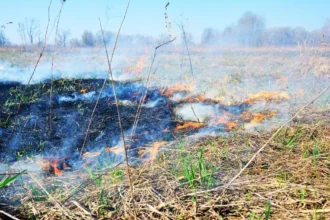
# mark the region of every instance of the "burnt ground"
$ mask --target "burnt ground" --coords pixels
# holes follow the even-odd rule
[[[0,83],[0,157],[2,162],[12,162],[22,157],[37,154],[57,156],[69,155],[74,158],[78,156],[81,149],[90,118],[98,96],[103,80],[93,79],[69,80],[61,79],[53,82],[52,110],[52,127],[50,131],[50,83],[46,82],[28,86],[25,95],[22,99],[23,90],[27,87],[14,82]],[[146,98],[146,103],[157,101],[154,107],[143,107],[135,137],[131,147],[142,145],[148,142],[173,138],[168,135],[164,136],[163,130],[173,128],[173,105],[156,89],[150,89]],[[95,112],[84,152],[103,147],[112,147],[119,142],[120,134],[117,111],[110,83],[108,82],[102,94]],[[123,129],[128,133],[132,126],[143,87],[141,82],[115,82],[122,120]],[[22,105],[17,112],[19,101],[22,100]]]
[[[50,91],[51,85],[49,81],[28,86],[19,84],[15,82],[0,83],[0,162],[5,163],[13,162],[21,158],[37,155],[60,157],[67,156],[74,160],[78,158],[83,144],[87,128],[103,82],[102,79],[60,79],[53,82],[52,102],[50,103]],[[142,106],[142,110],[134,137],[129,145],[134,156],[138,153],[137,147],[156,141],[171,141],[177,136],[193,134],[204,126],[189,128],[178,131],[174,128],[185,122],[174,114],[175,108],[186,103],[176,103],[170,100],[160,88],[149,88],[145,101]],[[111,83],[107,82],[96,109],[91,126],[88,133],[88,138],[83,150],[91,152],[120,144],[121,140],[117,111]],[[141,94],[145,89],[140,81],[130,81],[120,82],[114,82],[118,99],[123,128],[127,140],[130,140],[129,135],[132,128]],[[237,117],[249,106],[243,104],[225,106],[218,103],[214,106]],[[218,130],[223,130],[225,126],[218,126]],[[202,104],[212,105],[205,100]],[[53,105],[50,114],[50,104]],[[18,108],[20,102],[23,104]]]

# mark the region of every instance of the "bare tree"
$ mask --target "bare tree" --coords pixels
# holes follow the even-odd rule
[[[265,25],[264,18],[251,12],[247,12],[239,19],[238,24],[239,40],[242,46],[254,47],[263,45],[262,44],[263,37],[265,30]]]
[[[74,38],[70,40],[70,46],[73,47],[80,47],[81,46],[81,42],[76,38]]]
[[[115,34],[113,32],[109,31],[104,31],[104,39],[106,44],[107,44],[111,43],[114,38],[115,38]],[[100,30],[96,35],[96,43],[99,45],[103,45],[103,38],[102,33]]]
[[[7,38],[6,37],[4,32],[4,28],[1,27],[0,30],[0,46],[6,45],[8,42]]]
[[[83,46],[91,47],[95,46],[96,40],[95,42],[95,38],[92,32],[88,31],[84,31],[84,33],[83,33],[81,38],[81,42]]]
[[[330,43],[330,19],[327,19],[321,29],[321,43]]]
[[[27,39],[32,46],[34,44],[36,39],[40,36],[39,26],[39,22],[36,20],[34,19],[28,20],[26,17],[25,22],[19,22],[18,25],[18,31],[24,44],[27,44]]]
[[[58,33],[57,37],[57,41],[60,46],[65,47],[67,46],[68,40],[69,37],[71,33],[70,30],[60,30]]]
[[[25,27],[24,23],[19,22],[18,25],[18,32],[21,38],[23,44],[25,45],[27,44],[26,39]]]
[[[204,45],[208,45],[217,44],[219,40],[219,31],[215,29],[211,28],[205,28],[203,31],[201,39],[201,44]]]

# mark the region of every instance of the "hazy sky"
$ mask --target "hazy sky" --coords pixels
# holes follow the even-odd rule
[[[206,27],[210,27],[222,29],[231,24],[236,22],[243,13],[247,11],[251,11],[263,16],[266,20],[266,27],[283,26],[302,26],[309,30],[316,29],[322,26],[325,20],[330,17],[330,0],[324,0],[233,0],[229,1],[219,0],[200,0],[196,1],[192,0],[171,0],[168,9],[169,17],[175,27],[175,22],[179,23],[184,20],[188,19],[187,31],[193,33],[195,40],[199,42],[202,31]],[[90,30],[94,32],[99,30],[98,18],[100,17],[105,25],[108,15],[109,21],[106,29],[116,31],[126,6],[127,0],[67,0],[64,6],[59,27],[61,29],[70,29],[71,33],[71,37],[79,37],[84,30]],[[165,6],[168,0],[132,0],[131,5],[122,32],[126,34],[140,34],[158,36],[162,33],[166,33],[164,16],[165,10]],[[49,0],[1,0],[0,13],[0,25],[10,21],[14,23],[6,27],[5,32],[7,37],[14,43],[20,43],[20,39],[17,32],[18,22],[22,21],[26,18],[33,18],[40,21],[40,26],[43,34],[47,23],[47,11]],[[52,21],[56,16],[60,7],[60,0],[53,0],[51,11],[51,15]]]

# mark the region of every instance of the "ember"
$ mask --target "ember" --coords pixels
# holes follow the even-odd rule
[[[194,83],[187,84],[183,84],[178,82],[174,84],[165,88],[161,91],[161,94],[163,94],[167,96],[171,96],[175,94],[173,93],[180,92],[189,91],[193,88],[194,84]]]
[[[239,128],[238,127],[238,125],[234,122],[229,122],[225,124],[225,127],[226,131],[230,131],[231,130]]]
[[[253,101],[260,101],[262,100],[272,102],[272,101],[276,102],[280,102],[284,100],[289,100],[290,98],[290,96],[285,92],[274,92],[262,91],[256,94],[249,94],[248,98],[249,99],[245,102],[250,104],[255,102]]]
[[[258,123],[259,123],[266,119],[274,117],[278,114],[274,112],[266,113],[267,114],[258,113],[254,113],[254,114],[246,112],[243,112],[241,115],[242,120],[246,122],[250,122],[255,124]]]
[[[196,129],[202,127],[203,125],[203,123],[199,122],[187,122],[182,125],[178,125],[175,129],[176,130],[181,130],[185,129],[190,128]]]

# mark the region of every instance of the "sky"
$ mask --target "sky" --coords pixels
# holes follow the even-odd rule
[[[170,5],[166,8],[170,20],[175,31],[179,32],[176,25],[182,22],[186,26],[186,31],[193,34],[195,41],[199,41],[204,28],[215,28],[220,30],[234,23],[247,11],[251,11],[264,17],[266,22],[266,27],[287,26],[295,27],[300,26],[304,27],[308,30],[318,29],[322,26],[327,18],[330,18],[330,0],[324,0],[233,0],[229,1],[219,0],[169,0]],[[63,8],[59,25],[59,29],[70,30],[71,36],[79,38],[85,29],[95,33],[100,30],[98,18],[101,18],[106,30],[117,31],[120,22],[124,13],[127,2],[126,0],[66,0]],[[131,0],[131,4],[121,33],[130,35],[137,34],[148,35],[156,37],[167,32],[164,16],[165,10],[165,6],[168,0]],[[0,9],[0,26],[8,22],[13,22],[13,24],[7,25],[5,29],[5,33],[12,43],[22,43],[17,31],[18,27],[18,22],[23,22],[26,18],[39,20],[41,33],[43,34],[47,25],[48,11],[49,0],[15,0],[7,1],[1,0]],[[50,15],[52,24],[59,11],[61,4],[61,0],[52,0]]]

